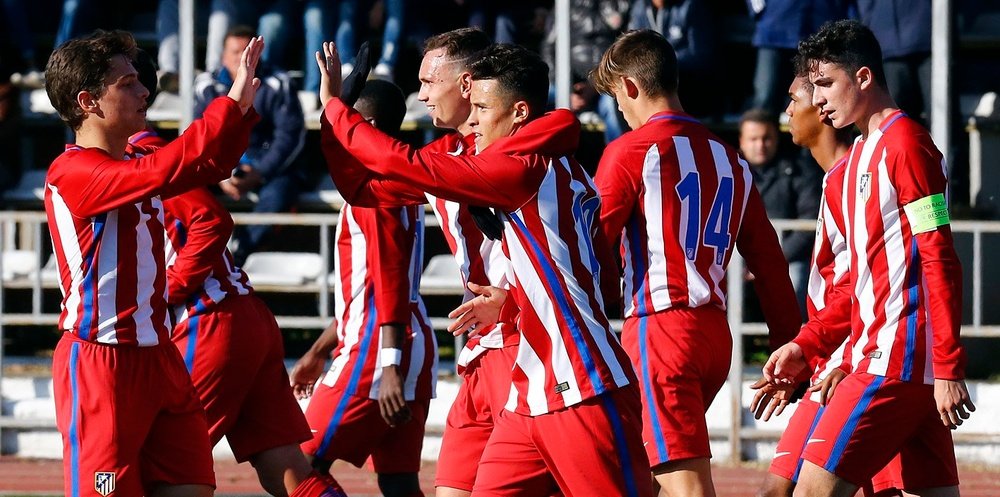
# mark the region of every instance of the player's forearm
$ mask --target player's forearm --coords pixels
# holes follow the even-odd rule
[[[346,202],[359,207],[399,207],[427,203],[423,190],[410,183],[389,180],[379,177],[369,170],[356,158],[347,151],[334,135],[325,113],[321,117],[321,147],[329,174]]]
[[[227,126],[236,126],[244,119],[237,103],[227,98],[221,98],[214,101],[206,111],[205,117],[192,123],[191,127],[177,139],[153,153],[134,160],[106,160],[79,177],[72,171],[67,172],[74,184],[74,189],[64,189],[64,198],[74,214],[83,217],[90,217],[161,194],[174,194],[225,179],[230,173],[211,160],[219,151],[229,134],[226,130]]]
[[[325,111],[335,137],[363,166],[382,178],[407,183],[433,195],[466,204],[501,208],[508,211],[515,210],[529,200],[540,184],[547,168],[543,163],[530,163],[529,159],[517,158],[501,153],[483,154],[479,156],[455,156],[445,153],[423,152],[377,130],[352,109],[348,108],[336,97],[328,105]]]
[[[307,352],[306,354],[316,358],[328,358],[339,342],[337,331],[338,324],[336,318],[331,324],[326,327]]]
[[[919,253],[921,268],[926,284],[924,288],[928,310],[928,323],[933,331],[932,360],[936,379],[959,380],[964,378],[966,358],[960,339],[962,293],[962,272],[960,263],[953,247],[952,238],[948,226],[941,229],[915,236]]]

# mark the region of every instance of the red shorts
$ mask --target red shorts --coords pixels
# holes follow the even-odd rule
[[[457,396],[449,411],[442,441],[438,462],[435,486],[471,491],[475,482],[478,465],[471,462],[480,460],[493,428],[495,415],[503,410],[511,389],[511,370],[517,354],[517,346],[511,346],[500,349],[488,349],[469,363],[465,369]]]
[[[340,389],[333,389],[320,382],[316,386],[305,413],[309,426],[314,429],[312,438],[301,445],[302,452],[327,461],[344,460],[360,468],[370,456],[374,472],[382,474],[419,472],[425,424],[430,401],[424,400],[407,402],[412,414],[412,420],[393,429],[382,418],[378,400],[346,394]]]
[[[824,409],[818,402],[803,398],[798,403],[792,416],[775,449],[775,453],[768,472],[785,479],[795,482],[798,478],[798,474],[801,468],[801,455],[807,441],[811,436]]]
[[[285,366],[282,336],[272,313],[260,299],[252,295],[227,297],[209,312],[189,318],[175,327],[172,338],[183,357],[206,412],[211,443],[215,444],[225,435],[237,460],[243,462],[253,455],[275,447],[298,444],[311,438],[309,427],[292,392]]]
[[[72,334],[64,334],[56,348],[53,360],[53,374],[57,425],[63,437],[65,494],[76,496],[99,496],[113,489],[116,495],[147,495],[159,484],[191,484],[215,486],[213,463],[204,414],[179,355],[173,346],[166,344],[151,347],[111,346],[82,341]]]
[[[726,380],[729,372],[732,347],[732,339],[725,313],[717,309],[704,307],[692,308],[681,307],[667,310],[643,317],[630,317],[623,323],[622,344],[631,359],[639,379],[643,404],[643,439],[650,462],[654,467],[667,462],[693,458],[709,458],[711,454],[705,413]]]
[[[908,488],[946,487],[958,485],[958,474],[950,430],[943,425],[938,415],[931,385],[917,384],[859,372],[850,374],[841,382],[806,445],[802,458],[853,484],[860,486],[873,479],[878,470],[888,464],[898,452],[904,460],[905,475],[914,479],[905,483]]]
[[[472,496],[550,496],[561,490],[563,495],[627,496],[653,497],[648,460],[642,447],[641,432],[641,401],[636,387],[628,385],[561,410],[533,417],[504,410],[495,418],[496,424],[480,461]]]

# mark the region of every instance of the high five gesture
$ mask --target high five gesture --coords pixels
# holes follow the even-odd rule
[[[262,82],[254,76],[264,47],[263,37],[252,37],[242,54],[238,70],[234,78],[234,82],[229,92],[228,96],[239,104],[242,113],[245,114],[253,104],[256,92]]]

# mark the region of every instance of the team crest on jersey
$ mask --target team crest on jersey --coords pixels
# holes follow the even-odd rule
[[[865,173],[860,176],[858,195],[863,202],[867,202],[871,195],[871,187],[872,173]]]
[[[570,389],[569,383],[567,382],[563,382],[555,386],[555,393],[561,393],[566,391]]]
[[[116,476],[114,472],[95,472],[95,490],[101,495],[105,497],[115,491],[115,486]]]

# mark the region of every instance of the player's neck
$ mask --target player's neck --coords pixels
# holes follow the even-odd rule
[[[898,110],[898,107],[892,98],[887,92],[879,91],[872,96],[860,118],[855,123],[864,138],[867,139],[871,132],[879,128],[885,119],[894,112]]]
[[[665,95],[667,96],[655,97],[643,96],[639,106],[638,104],[640,122],[644,123],[648,122],[651,117],[662,112],[672,112],[685,113],[677,94]]]
[[[459,125],[454,129],[464,137],[470,135],[473,131],[472,127],[467,123],[469,122],[465,121]]]
[[[835,165],[837,160],[845,155],[849,149],[849,145],[845,145],[837,141],[836,132],[831,128],[817,137],[817,142],[809,149],[812,156],[820,166],[824,172],[828,171]]]
[[[76,133],[76,145],[83,148],[97,148],[104,151],[113,158],[118,159],[123,159],[125,154],[125,150],[128,143],[128,136],[120,137],[115,136],[106,130],[93,126],[88,126],[86,121]]]

